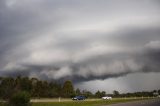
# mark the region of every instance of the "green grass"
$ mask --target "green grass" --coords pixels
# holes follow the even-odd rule
[[[6,104],[2,102],[0,102],[0,106],[6,106]]]
[[[141,99],[115,99],[111,100],[102,100],[88,101],[73,101],[59,102],[43,102],[39,103],[41,102],[37,103],[39,102],[35,103],[32,103],[32,106],[99,106],[103,105],[112,104],[126,102],[132,101],[143,100]]]
[[[34,102],[30,103],[33,105],[31,106],[98,106],[112,104],[126,102],[136,101],[141,100],[146,100],[143,98],[144,99],[140,98],[135,98],[137,99],[133,98],[126,98],[128,99],[120,98],[116,98],[118,99],[109,100],[105,100],[97,99],[93,100],[89,99],[84,101],[72,101],[68,99],[68,101],[66,100],[67,101],[56,102],[58,101],[50,102]],[[0,103],[0,106],[6,106],[5,103]]]

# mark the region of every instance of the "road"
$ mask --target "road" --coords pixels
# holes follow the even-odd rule
[[[116,104],[110,105],[103,105],[106,106],[160,106],[160,99],[156,99],[152,100],[146,100],[133,102],[123,103]]]

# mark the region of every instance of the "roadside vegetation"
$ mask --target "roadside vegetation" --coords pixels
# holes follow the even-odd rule
[[[36,78],[32,78],[17,76],[19,77],[14,78],[10,77],[0,77],[0,106],[4,106],[4,104],[12,104],[14,106],[13,103],[15,106],[19,106],[17,104],[21,102],[21,101],[24,102],[20,104],[26,103],[26,106],[30,105],[30,103],[25,101],[29,101],[31,97],[33,99],[50,98],[48,99],[55,98],[70,98],[70,100],[72,99],[71,98],[77,95],[82,95],[86,97],[89,100],[93,98],[100,98],[104,96],[110,96],[114,98],[119,98],[138,97],[143,97],[143,98],[147,97],[147,98],[151,97],[156,96],[159,94],[160,94],[160,90],[148,91],[139,92],[131,93],[124,93],[124,94],[117,92],[119,91],[114,90],[112,94],[109,94],[104,91],[100,91],[98,90],[97,92],[93,93],[91,91],[85,90],[75,89],[73,83],[70,81],[69,80],[59,83],[55,81],[46,81],[40,80]],[[65,104],[62,102],[48,102],[42,103],[44,102],[38,103],[32,103],[33,106],[51,106],[49,105],[56,106],[87,106],[93,104],[107,104],[121,102],[125,102],[127,101],[138,100],[134,98],[135,99],[115,99],[108,101],[99,100],[85,101],[63,101],[66,103]]]
[[[127,99],[129,100],[121,99],[115,99],[113,100],[102,100],[88,101],[78,101],[64,102],[59,102],[61,103],[57,102],[54,102],[50,103],[52,102],[48,103],[33,103],[33,106],[98,106],[111,104],[120,103],[124,102],[135,101],[135,99]]]
[[[71,101],[69,100],[58,102],[59,101],[55,102],[56,101],[52,102],[33,102],[29,105],[34,106],[99,106],[113,104],[119,103],[130,102],[134,101],[145,100],[149,98],[142,98],[144,99],[140,98],[135,98],[137,99],[133,98],[125,98],[127,99],[121,98],[115,98],[112,100],[107,100],[95,99],[93,100],[91,99],[83,101]],[[1,103],[0,106],[9,106],[5,103]]]

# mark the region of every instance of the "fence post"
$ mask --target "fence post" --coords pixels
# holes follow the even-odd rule
[[[59,102],[61,102],[61,97],[59,97]]]

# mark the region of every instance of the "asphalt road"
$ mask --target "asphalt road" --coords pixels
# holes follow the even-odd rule
[[[123,103],[116,104],[110,105],[105,105],[108,106],[160,106],[160,99],[156,99],[152,100],[146,100],[133,102]]]

